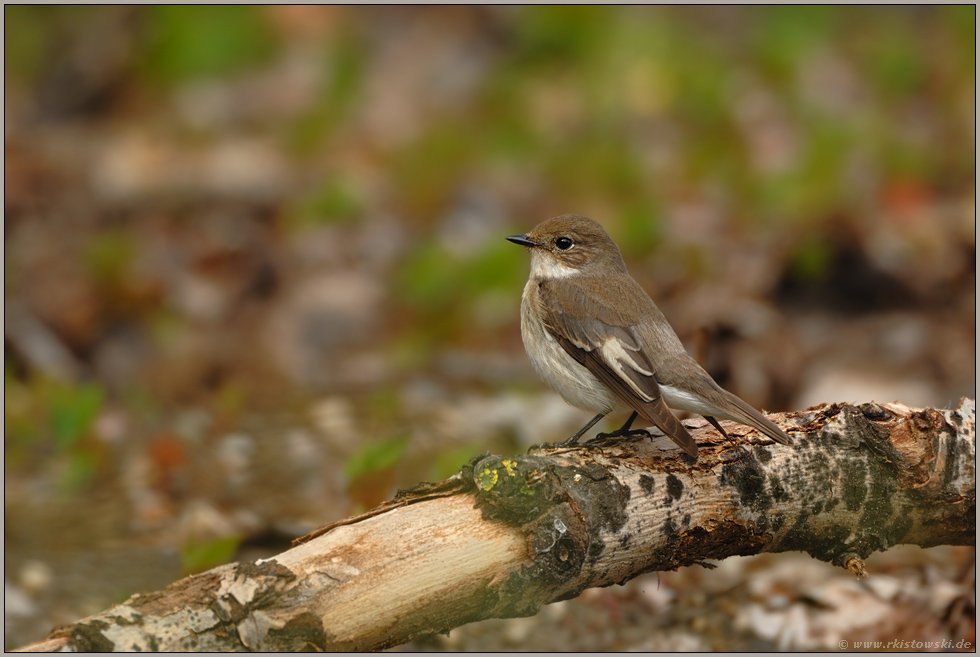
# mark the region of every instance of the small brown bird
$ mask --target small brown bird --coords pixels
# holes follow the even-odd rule
[[[588,424],[562,444],[573,444],[605,415],[620,408],[634,411],[622,428],[610,434],[599,434],[600,438],[646,433],[629,429],[638,415],[659,428],[689,455],[697,458],[698,447],[686,429],[667,406],[700,414],[727,437],[716,418],[728,419],[753,427],[781,444],[790,445],[791,439],[771,421],[741,399],[721,388],[699,364],[690,356],[660,310],[628,272],[618,247],[596,221],[578,215],[562,215],[542,222],[525,235],[509,236],[508,240],[528,248],[531,254],[531,273],[521,301],[521,329],[526,352],[537,374],[570,404],[597,414]]]

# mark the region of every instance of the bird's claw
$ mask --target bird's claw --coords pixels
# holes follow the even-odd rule
[[[528,448],[528,453],[535,451],[549,449],[582,449],[587,451],[598,450],[602,449],[602,446],[598,444],[590,444],[594,441],[587,441],[585,444],[567,440],[563,442],[534,444]]]

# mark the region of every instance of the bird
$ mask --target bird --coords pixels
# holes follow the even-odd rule
[[[638,415],[658,428],[691,457],[698,458],[698,445],[670,408],[700,414],[727,438],[717,418],[732,420],[756,429],[780,444],[792,445],[788,435],[764,415],[738,397],[722,388],[686,351],[663,313],[628,271],[618,247],[598,222],[583,216],[567,214],[546,219],[526,234],[506,237],[510,242],[526,247],[530,253],[530,275],[523,292],[521,304],[521,332],[525,349],[536,374],[569,404],[597,414],[587,425],[560,445],[576,445],[580,437],[605,416],[620,409],[633,412],[618,431],[596,435],[598,440],[648,433],[644,430],[631,428]]]

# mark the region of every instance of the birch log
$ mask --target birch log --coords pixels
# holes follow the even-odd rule
[[[415,487],[369,513],[322,528],[279,556],[251,563],[233,563],[178,581],[160,592],[135,595],[104,612],[59,629],[24,650],[221,651],[246,650],[377,650],[481,619],[533,615],[542,605],[576,596],[584,589],[624,582],[640,574],[759,552],[801,551],[864,576],[864,558],[902,542],[922,546],[975,544],[975,400],[964,399],[954,410],[912,409],[898,404],[826,405],[805,411],[772,416],[794,439],[793,447],[778,446],[748,427],[726,423],[727,440],[701,420],[686,422],[702,449],[696,462],[661,437],[612,443],[598,448],[548,448],[513,457],[480,455],[450,480]]]

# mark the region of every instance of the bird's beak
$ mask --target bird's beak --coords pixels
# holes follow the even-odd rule
[[[506,237],[507,240],[519,245],[527,247],[534,247],[539,246],[539,244],[530,239],[525,235],[515,235]]]

